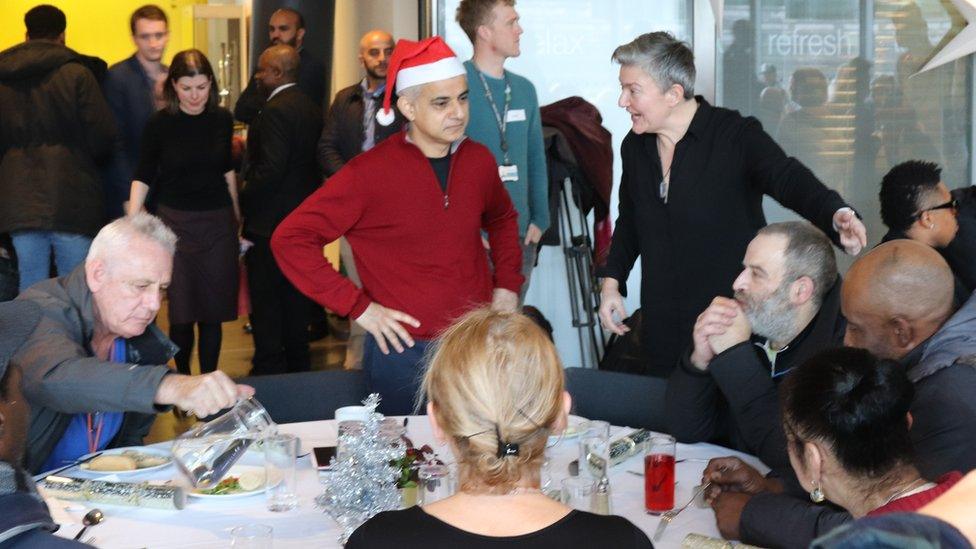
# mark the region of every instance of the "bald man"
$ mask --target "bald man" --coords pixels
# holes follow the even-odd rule
[[[934,249],[913,240],[893,240],[878,246],[855,262],[847,273],[841,292],[841,309],[847,320],[845,345],[864,348],[882,358],[897,360],[903,365],[916,390],[910,410],[912,422],[910,430],[918,468],[926,479],[936,481],[950,471],[968,472],[976,467],[976,299],[972,298],[955,311],[953,304],[953,275],[944,259]],[[828,506],[814,505],[790,495],[763,493],[751,497],[742,505],[742,496],[733,496],[714,505],[719,522],[737,514],[728,506],[739,505],[738,538],[745,542],[768,547],[806,546],[816,537],[849,520],[849,515]]]
[[[255,77],[259,89],[267,99],[264,107],[250,127],[248,137],[248,167],[240,197],[244,222],[243,235],[255,245],[245,255],[252,307],[251,321],[255,346],[252,375],[305,371],[310,367],[309,359],[307,321],[312,305],[281,273],[271,255],[270,238],[277,225],[321,184],[321,180],[315,158],[315,146],[322,129],[322,112],[296,85],[299,76],[300,54],[290,45],[278,44],[270,47],[260,56]]]
[[[356,155],[368,150],[388,137],[400,131],[404,120],[402,114],[394,106],[395,120],[388,126],[379,124],[375,115],[381,104],[386,87],[388,62],[394,48],[394,39],[389,32],[377,29],[365,33],[360,41],[358,58],[365,72],[364,78],[359,82],[339,91],[328,112],[322,134],[318,144],[317,159],[325,177],[331,177]],[[345,369],[355,369],[360,366],[365,332],[357,323],[350,322],[350,337],[346,347]],[[345,238],[340,238],[341,262],[348,276],[356,285],[361,286],[352,251]]]
[[[275,11],[270,17],[268,27],[270,45],[289,45],[299,52],[300,60],[297,85],[312,101],[320,109],[325,98],[327,70],[321,58],[304,47],[306,31],[304,18],[300,12],[290,8],[282,8]],[[266,95],[260,91],[256,77],[253,77],[237,101],[234,110],[235,118],[247,124],[252,124],[264,105]]]
[[[360,40],[358,58],[365,72],[364,78],[359,82],[339,91],[328,112],[325,126],[318,144],[318,161],[326,177],[333,175],[355,156],[367,150],[400,130],[404,119],[398,110],[394,109],[396,116],[394,123],[388,126],[383,126],[377,122],[375,114],[382,102],[386,85],[387,65],[394,48],[394,38],[386,31],[377,29],[367,32]]]

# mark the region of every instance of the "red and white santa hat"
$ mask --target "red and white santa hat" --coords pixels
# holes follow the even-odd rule
[[[387,126],[393,123],[395,116],[391,106],[391,99],[394,87],[397,93],[407,88],[432,82],[449,79],[466,73],[464,66],[447,44],[437,35],[418,42],[401,38],[396,45],[388,66],[387,81],[382,108],[377,112],[376,117],[381,125]]]

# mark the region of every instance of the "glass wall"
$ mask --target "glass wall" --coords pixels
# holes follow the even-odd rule
[[[970,79],[971,60],[967,58],[921,74],[916,74],[932,54],[965,26],[965,20],[948,0],[726,0],[717,79],[719,104],[756,116],[786,151],[811,168],[827,184],[837,190],[862,213],[868,228],[870,246],[879,241],[886,231],[880,220],[877,196],[881,178],[896,163],[915,158],[939,162],[946,184],[951,188],[970,184],[969,126],[972,94]],[[776,205],[766,204],[771,221],[792,216]]]

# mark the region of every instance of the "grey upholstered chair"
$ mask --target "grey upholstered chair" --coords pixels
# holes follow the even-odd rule
[[[660,378],[574,367],[565,369],[567,388],[573,399],[573,413],[587,418],[607,421],[614,425],[628,426],[666,432],[664,409],[664,403],[667,380]]]

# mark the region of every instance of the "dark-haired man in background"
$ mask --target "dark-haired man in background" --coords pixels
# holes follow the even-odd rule
[[[272,45],[287,45],[297,49],[300,59],[297,86],[321,109],[325,93],[325,67],[322,61],[311,54],[303,46],[305,31],[305,21],[302,13],[290,8],[281,8],[273,13],[269,21],[269,39]],[[234,109],[234,118],[250,125],[265,104],[266,96],[259,88],[256,78],[253,77],[239,98]]]
[[[106,217],[111,220],[124,214],[123,204],[128,200],[131,183],[139,157],[142,136],[147,120],[161,105],[162,85],[167,75],[168,68],[162,61],[169,37],[167,16],[159,6],[148,4],[139,8],[132,13],[129,24],[132,38],[137,50],[132,56],[112,66],[103,85],[105,97],[115,116],[115,120],[119,127],[119,139],[106,178]]]
[[[58,274],[65,275],[84,260],[93,236],[104,223],[103,182],[96,164],[110,153],[116,133],[113,117],[91,69],[91,60],[64,46],[66,19],[63,12],[54,6],[40,4],[26,13],[27,40],[0,53],[0,161],[0,233],[10,233],[19,262],[21,291],[38,281],[48,278],[52,252]]]
[[[935,163],[918,160],[910,160],[895,166],[883,177],[879,194],[882,220],[889,229],[882,242],[905,238],[920,242],[936,249],[946,259],[956,278],[956,300],[963,303],[976,288],[976,187],[968,186],[950,191],[942,180],[940,167]]]

